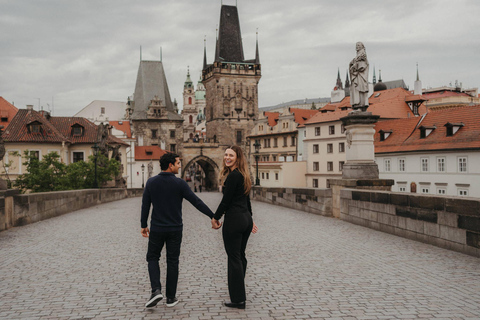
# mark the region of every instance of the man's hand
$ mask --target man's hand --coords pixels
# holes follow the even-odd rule
[[[141,228],[141,232],[142,236],[148,238],[149,236],[149,231],[148,227],[144,228]]]
[[[222,223],[214,218],[211,219],[212,227],[214,229],[219,229],[221,227]]]

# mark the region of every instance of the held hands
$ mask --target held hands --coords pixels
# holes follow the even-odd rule
[[[212,227],[214,229],[219,229],[221,227],[222,223],[214,218],[211,219]]]
[[[141,232],[142,236],[148,238],[149,236],[149,231],[148,227],[144,228],[141,228]]]

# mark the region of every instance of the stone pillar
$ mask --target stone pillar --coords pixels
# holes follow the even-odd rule
[[[390,191],[394,181],[390,179],[379,179],[379,173],[374,154],[374,136],[375,132],[374,125],[378,120],[379,116],[374,115],[370,112],[356,110],[349,113],[348,116],[341,118],[346,130],[347,143],[346,154],[346,162],[344,165],[342,173],[342,179],[327,179],[327,186],[332,189],[332,213],[334,217],[341,218],[341,190],[345,188],[356,189],[369,189]]]
[[[369,112],[355,111],[349,114],[348,116],[341,118],[346,130],[347,143],[346,156],[346,162],[343,167],[342,176],[343,179],[378,179],[379,177],[378,167],[374,159],[374,136],[375,132],[374,125],[377,121],[379,117]]]

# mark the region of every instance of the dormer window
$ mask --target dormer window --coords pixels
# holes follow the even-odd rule
[[[84,127],[78,124],[76,124],[72,126],[72,135],[75,136],[83,136],[84,132]]]
[[[446,128],[446,136],[453,136],[460,128],[464,126],[464,124],[462,123],[451,123],[449,122],[443,126],[447,127]]]
[[[380,141],[383,141],[387,139],[393,131],[391,130],[381,130],[379,131],[380,137]]]
[[[38,121],[34,121],[28,124],[27,123],[27,128],[30,134],[31,133],[41,133],[41,123]]]
[[[420,138],[422,139],[428,137],[436,128],[436,126],[422,126],[418,129],[420,129]]]

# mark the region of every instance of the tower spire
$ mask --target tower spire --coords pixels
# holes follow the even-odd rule
[[[337,79],[336,84],[336,88],[339,90],[343,89],[343,85],[340,77],[340,72],[338,67]]]
[[[255,64],[259,65],[260,63],[259,53],[258,42],[258,29],[257,27],[256,36],[256,51]]]
[[[204,42],[204,54],[203,69],[205,70],[207,65],[206,50],[206,37],[205,35]]]
[[[375,85],[377,81],[376,80],[375,67],[374,65],[373,72],[373,85]]]
[[[419,81],[419,77],[418,66],[418,61],[416,65],[417,72],[417,76],[416,80]]]

